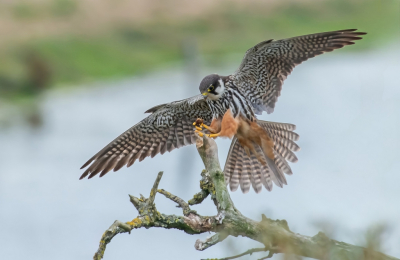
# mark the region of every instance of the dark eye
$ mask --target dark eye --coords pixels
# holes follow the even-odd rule
[[[214,90],[214,86],[210,86],[208,89],[208,92],[210,92]]]

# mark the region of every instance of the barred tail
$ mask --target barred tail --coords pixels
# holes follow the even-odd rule
[[[287,161],[292,162],[297,162],[297,157],[293,152],[299,151],[300,147],[293,141],[299,140],[299,135],[294,132],[296,126],[291,124],[271,122],[258,120],[257,122],[267,133],[274,143],[273,151],[275,156],[273,160],[264,154],[263,150],[259,145],[254,144],[255,151],[264,158],[267,164],[262,163],[252,151],[248,156],[245,150],[239,142],[236,137],[234,137],[230,148],[224,170],[225,181],[227,185],[229,184],[231,191],[236,191],[239,185],[243,193],[247,193],[250,188],[250,183],[257,194],[262,191],[262,184],[268,191],[272,191],[272,181],[279,187],[283,187],[283,184],[287,184],[284,173],[291,175],[292,171]]]

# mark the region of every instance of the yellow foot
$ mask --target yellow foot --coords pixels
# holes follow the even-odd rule
[[[195,126],[199,126],[203,124],[203,119],[199,118],[197,118],[195,122],[192,124]]]
[[[195,133],[196,133],[201,137],[203,137],[205,135],[211,138],[215,138],[219,136],[221,134],[219,133],[214,133],[213,129],[212,129],[208,126],[204,124],[202,119],[198,118],[193,124],[194,125],[196,129]],[[201,132],[203,129],[204,128],[211,132],[211,134],[205,134],[202,132]]]
[[[203,127],[209,130],[211,130],[208,128],[210,127],[206,125],[202,122],[204,122],[203,119],[199,118],[198,117],[194,123],[193,121],[193,125],[197,128],[196,129],[200,131],[200,129],[201,131]]]
[[[213,133],[214,131],[208,126],[202,123],[200,126],[201,127],[203,127]]]
[[[196,130],[195,133],[196,133],[201,137],[205,136],[204,135],[204,133],[203,133],[198,130]]]
[[[207,136],[211,138],[215,138],[219,136],[221,134],[219,133],[215,134],[208,134]]]
[[[208,126],[204,124],[202,119],[198,118],[193,124],[195,126],[197,130],[201,131],[203,127],[204,128],[208,130],[213,133],[214,131]]]
[[[201,137],[205,136],[204,135],[211,138],[215,138],[219,136],[220,134],[221,133],[213,134],[203,134],[205,133],[198,131],[200,130],[196,130],[195,133],[196,133]]]

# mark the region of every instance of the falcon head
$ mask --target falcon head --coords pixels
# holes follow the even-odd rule
[[[201,82],[199,88],[201,94],[205,96],[205,98],[210,98],[211,100],[215,100],[219,99],[222,95],[225,89],[224,83],[222,79],[219,75],[215,74],[213,74],[206,76]]]

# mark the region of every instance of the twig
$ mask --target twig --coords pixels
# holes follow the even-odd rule
[[[206,240],[202,241],[200,239],[196,240],[195,244],[195,248],[200,251],[202,251],[222,241],[228,236],[226,233],[222,232],[218,233],[217,233],[207,238]]]
[[[154,203],[154,201],[155,197],[157,193],[159,183],[160,183],[163,173],[163,171],[160,171],[158,174],[156,179],[153,185],[153,189],[152,187],[149,198],[149,202],[147,203],[152,204]]]
[[[214,260],[228,260],[238,258],[249,254],[250,255],[251,255],[256,252],[264,252],[269,250],[265,248],[253,248],[248,250],[243,253],[236,255],[228,257],[216,259]],[[203,259],[206,260],[208,259]]]
[[[273,247],[269,249],[269,252],[267,256],[257,259],[260,260],[264,260],[270,258],[272,258],[274,254],[281,252],[279,250],[279,248],[274,249]]]
[[[186,216],[191,212],[196,213],[196,212],[191,210],[188,204],[182,199],[171,193],[166,191],[163,189],[158,189],[157,192],[162,194],[169,199],[170,199],[175,202],[182,208],[184,216]]]
[[[130,227],[124,223],[120,222],[121,221],[116,220],[104,233],[101,239],[99,247],[93,258],[94,260],[98,260],[102,259],[107,245],[111,240],[113,237],[119,233],[126,232],[130,232]]]
[[[190,205],[194,205],[202,203],[202,201],[208,197],[209,193],[207,191],[203,190],[201,190],[201,191],[195,194],[192,199],[188,201],[189,206]]]

